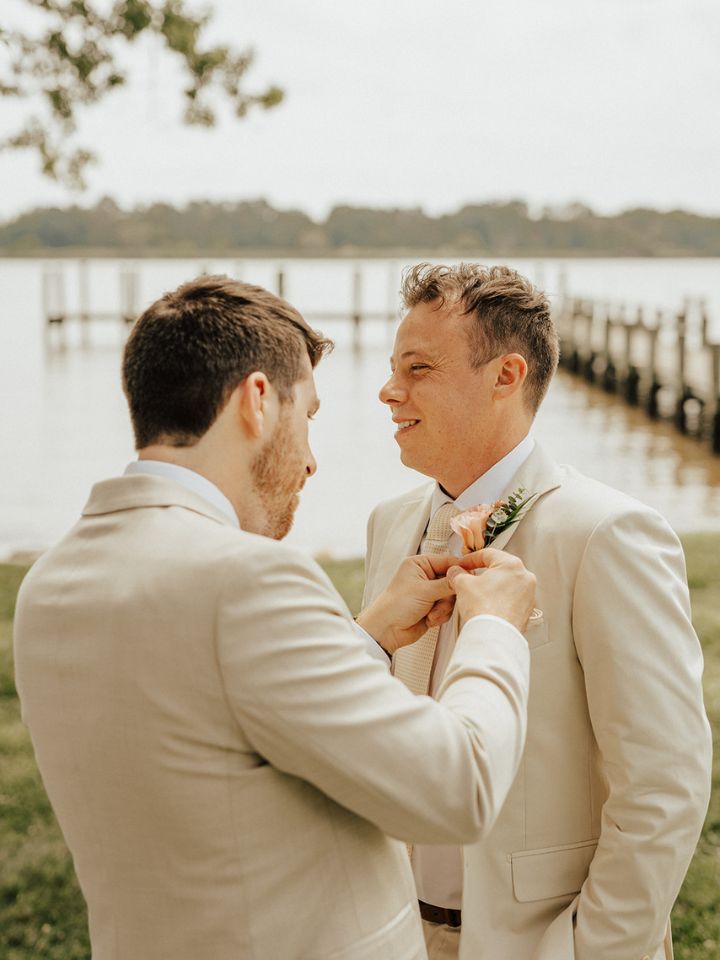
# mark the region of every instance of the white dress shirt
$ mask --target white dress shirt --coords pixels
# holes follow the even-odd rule
[[[133,462],[128,465],[125,470],[125,475],[142,474],[148,474],[171,480],[203,498],[219,510],[239,529],[240,525],[237,515],[230,501],[217,486],[205,477],[192,470],[179,465],[166,462],[147,459]]]
[[[461,847],[435,845],[419,846],[413,848],[412,863],[419,899],[432,905],[454,909],[461,909],[463,878],[463,856]],[[533,437],[528,435],[509,453],[459,495],[455,501],[437,484],[433,493],[430,517],[446,502],[453,502],[460,512],[482,503],[494,503],[505,492],[513,477],[531,453],[535,445]],[[440,629],[430,681],[430,695],[435,697],[445,673],[452,651],[450,624],[444,624]],[[461,538],[453,532],[447,545],[449,553],[460,556],[462,552]]]
[[[147,459],[134,461],[125,468],[125,475],[148,474],[171,480],[203,498],[219,510],[240,530],[240,522],[230,501],[215,484],[193,470],[175,464]],[[362,640],[368,653],[388,666],[390,660],[377,642],[360,626],[354,622],[355,631]]]

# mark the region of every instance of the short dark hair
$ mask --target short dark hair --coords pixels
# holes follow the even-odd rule
[[[468,328],[471,366],[478,367],[506,352],[517,352],[524,356],[529,367],[525,387],[525,399],[532,412],[537,411],[558,365],[559,343],[546,295],[518,272],[506,266],[485,266],[473,263],[462,263],[454,267],[421,263],[407,271],[403,278],[402,295],[405,306],[410,309],[419,303],[456,302],[463,306],[465,314],[473,317],[474,321]]]
[[[265,373],[284,403],[290,398],[294,384],[302,377],[302,355],[307,354],[313,369],[333,343],[311,328],[293,306],[265,289],[218,275],[199,277],[162,296],[141,315],[134,326],[125,347],[122,370],[124,391],[128,401],[137,450],[158,442],[180,447],[192,446],[208,431],[233,391],[253,370]]]

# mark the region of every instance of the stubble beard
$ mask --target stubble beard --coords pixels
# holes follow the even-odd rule
[[[283,539],[289,532],[292,526],[295,512],[299,504],[298,490],[304,485],[304,467],[301,456],[295,448],[294,440],[288,419],[281,419],[273,435],[259,452],[251,466],[251,475],[255,491],[265,515],[265,526],[264,535],[277,540]]]

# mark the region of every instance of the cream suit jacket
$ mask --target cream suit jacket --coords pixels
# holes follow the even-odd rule
[[[341,599],[321,569],[295,548],[240,531],[214,506],[168,479],[135,474],[97,484],[77,526],[30,570],[19,595],[15,634],[17,684],[42,777],[72,855],[88,908],[94,960],[422,960],[426,956],[406,847],[401,841],[461,843],[479,836],[497,816],[519,764],[525,734],[529,654],[524,639],[505,622],[475,621],[460,636],[444,703],[414,697],[365,651]]]
[[[702,654],[691,623],[683,554],[677,538],[659,515],[625,495],[557,464],[538,445],[510,484],[504,496],[521,486],[538,495],[526,517],[499,537],[495,545],[519,556],[538,579],[537,606],[544,614],[526,630],[531,653],[531,685],[527,742],[521,768],[494,829],[480,844],[466,848],[461,956],[465,960],[622,960],[672,956],[667,919],[697,842],[709,798],[711,741],[701,693]],[[416,552],[429,517],[432,483],[378,507],[369,521],[366,600],[375,598],[403,557]]]

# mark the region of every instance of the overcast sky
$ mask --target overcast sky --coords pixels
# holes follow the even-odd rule
[[[90,190],[78,197],[40,177],[36,158],[28,153],[0,154],[0,219],[37,205],[87,203],[109,194],[125,205],[163,200],[266,198],[280,207],[299,207],[320,216],[336,203],[420,206],[437,213],[477,200],[525,198],[534,206],[579,200],[608,213],[636,204],[720,214],[720,0],[379,0],[351,4],[337,0],[211,0],[215,14],[208,38],[256,49],[257,60],[246,81],[249,89],[274,81],[287,90],[284,105],[239,123],[226,113],[215,131],[182,127],[181,78],[172,60],[151,37],[123,60],[132,67],[132,83],[82,115],[79,141],[95,150],[100,161],[90,174]],[[23,119],[19,105],[0,99],[0,131],[8,134]],[[27,21],[28,0],[2,0],[3,16]]]

